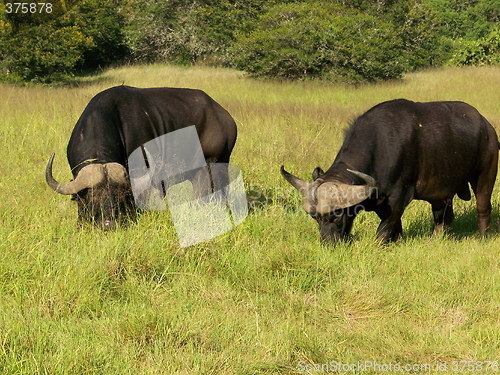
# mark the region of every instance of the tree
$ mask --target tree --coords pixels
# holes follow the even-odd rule
[[[195,34],[188,32],[188,28],[183,20],[192,12],[193,5],[180,0],[134,0],[133,5],[136,12],[129,17],[125,31],[128,45],[130,46],[132,58],[137,61],[150,62],[160,61],[183,62],[193,60],[185,50],[192,50],[190,40]]]
[[[125,18],[118,10],[119,8],[115,2],[104,2],[100,0],[82,0],[64,17],[66,21],[61,21],[62,24],[74,25],[79,28],[86,37],[92,39],[92,45],[89,45],[83,52],[83,62],[82,67],[85,69],[93,69],[122,61],[128,54],[128,48],[125,42],[125,38],[123,30],[125,23]]]
[[[476,40],[470,41],[462,39],[458,40],[455,44],[455,52],[450,60],[450,64],[459,66],[474,65],[496,65],[500,64],[500,30],[496,29],[490,33],[487,37]]]
[[[345,80],[353,82],[382,80],[400,77],[406,66],[406,61],[402,51],[402,41],[393,27],[379,18],[335,5],[328,5],[323,2],[280,4],[272,8],[261,17],[258,28],[248,35],[240,35],[232,51],[234,62],[237,67],[257,76],[292,78],[320,77],[332,80]]]
[[[124,58],[127,52],[122,32],[123,18],[117,11],[116,4],[109,2],[100,2],[96,0],[62,1],[52,3],[51,12],[45,17],[43,13],[8,13],[8,29],[4,24],[0,45],[0,55],[4,58],[0,68],[6,79],[48,83],[63,80],[74,75],[77,71],[106,65]]]
[[[77,26],[58,27],[53,21],[42,25],[25,29],[9,40],[9,53],[7,59],[7,68],[11,79],[47,83],[62,80],[74,74],[75,68],[83,60],[83,52],[94,45],[92,40],[84,35]]]
[[[448,44],[439,38],[437,22],[435,19],[435,15],[430,7],[423,2],[415,1],[401,1],[395,3],[387,12],[386,16],[388,21],[397,29],[398,34],[402,41],[404,54],[407,58],[408,70],[414,70],[419,68],[440,65],[446,60],[448,51]]]
[[[265,0],[198,0],[191,2],[178,0],[53,0],[50,13],[6,12],[5,2],[0,4],[0,74],[5,78],[41,82],[53,82],[75,74],[131,59],[135,61],[190,64],[202,61],[214,65],[234,66],[257,76],[293,79],[316,78],[354,82],[383,80],[401,77],[404,72],[430,66],[453,65],[498,64],[498,23],[500,19],[497,0]]]
[[[500,18],[497,0],[425,0],[425,4],[433,14],[436,27],[436,33],[441,37],[440,46],[449,46],[448,53],[443,63],[460,66],[469,65],[499,64],[499,59],[498,55],[499,51],[498,42],[498,22]]]
[[[134,0],[133,4],[136,11],[131,14],[126,29],[126,34],[133,58],[137,61],[160,61],[184,64],[193,63],[202,59],[210,59],[221,64],[228,63],[227,49],[234,43],[236,32],[247,32],[252,29],[263,9],[275,1],[257,0],[240,1],[236,0],[211,0],[195,2],[187,2],[180,0]]]

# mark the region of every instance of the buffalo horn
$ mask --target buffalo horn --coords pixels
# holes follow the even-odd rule
[[[110,163],[108,163],[104,164],[104,168],[106,169],[109,180],[115,182],[119,183],[124,184],[128,183],[127,174],[126,168],[122,165],[118,163],[114,162]]]
[[[295,176],[288,172],[284,169],[284,165],[283,167],[282,165],[280,171],[283,177],[294,187],[295,187],[304,197],[311,188],[313,184],[303,180]]]
[[[319,186],[316,192],[317,202],[317,212],[324,214],[334,211],[334,210],[346,208],[357,204],[363,201],[372,195],[373,191],[376,187],[376,181],[373,177],[357,171],[347,170],[365,181],[366,185],[354,185],[333,181],[334,182],[329,181],[324,183]]]
[[[318,186],[321,186],[322,180],[318,179],[311,183],[305,181],[291,174],[285,170],[283,166],[281,168],[281,173],[286,180],[301,193],[302,197],[302,207],[309,213],[314,212],[315,200],[315,196]]]
[[[84,189],[93,187],[101,183],[104,179],[104,168],[102,164],[89,164],[81,169],[73,181],[66,183],[60,183],[53,178],[52,173],[52,166],[55,154],[53,153],[50,158],[46,170],[46,180],[48,185],[55,191],[61,194],[68,195],[75,194]],[[112,169],[114,171],[113,166]]]
[[[354,174],[362,179],[366,182],[367,186],[372,187],[370,188],[376,187],[376,180],[372,177],[368,175],[358,171],[350,170],[352,169],[346,169],[350,172]]]

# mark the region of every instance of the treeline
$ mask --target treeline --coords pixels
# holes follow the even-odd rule
[[[497,0],[246,0],[54,0],[50,3],[16,3],[6,0],[0,7],[0,74],[3,80],[50,83],[114,64],[133,62],[166,62],[180,64],[202,63],[217,66],[235,67],[256,76],[292,79],[316,78],[350,82],[373,81],[397,78],[406,72],[430,66],[500,64],[500,11]]]

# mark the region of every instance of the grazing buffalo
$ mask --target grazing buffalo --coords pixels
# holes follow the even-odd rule
[[[201,90],[174,88],[151,88],[143,89],[124,86],[118,86],[106,90],[96,95],[89,103],[80,117],[72,133],[67,149],[67,156],[75,180],[65,183],[58,183],[52,176],[53,153],[48,163],[46,170],[46,180],[49,186],[58,193],[70,195],[78,202],[79,221],[89,221],[105,229],[115,229],[116,221],[127,216],[135,217],[136,208],[129,179],[128,158],[132,152],[147,142],[165,134],[194,125],[206,160],[212,162],[229,163],[230,155],[236,140],[237,131],[235,122],[228,112]]]
[[[479,231],[483,237],[489,227],[491,208],[490,200],[497,172],[498,153],[499,145],[496,132],[486,119],[473,107],[463,102],[435,102],[421,103],[400,99],[379,104],[355,120],[346,133],[344,142],[331,167],[325,173],[318,167],[313,172],[313,182],[309,183],[287,172],[281,167],[282,176],[303,195],[302,206],[319,224],[321,238],[330,243],[349,236],[354,218],[360,210],[375,211],[381,220],[376,234],[384,241],[395,240],[402,235],[401,217],[405,208],[413,199],[431,202],[436,233],[453,221],[452,199],[456,193],[463,200],[471,200],[469,183],[475,193],[477,204]]]

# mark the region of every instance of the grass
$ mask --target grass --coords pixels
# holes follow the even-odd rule
[[[234,70],[153,65],[113,69],[69,87],[23,87],[0,85],[0,161],[0,361],[1,374],[288,374],[319,373],[298,365],[329,364],[333,361],[346,364],[369,361],[385,364],[432,364],[424,373],[437,373],[436,366],[445,363],[450,374],[454,361],[496,361],[500,359],[500,288],[499,189],[494,189],[494,212],[491,236],[479,240],[473,202],[456,202],[456,219],[450,232],[436,239],[432,234],[430,206],[424,202],[412,202],[403,216],[404,239],[388,246],[377,245],[374,234],[379,221],[373,213],[364,213],[354,222],[353,241],[333,247],[321,245],[315,223],[300,210],[298,194],[279,176],[281,163],[293,173],[307,179],[316,165],[327,168],[334,158],[350,121],[380,101],[400,97],[416,100],[463,100],[475,106],[493,124],[500,127],[500,108],[498,104],[499,68],[444,69],[418,72],[395,82],[355,87],[315,82],[273,82],[247,79]],[[49,155],[56,151],[54,174],[59,181],[71,179],[64,149],[76,120],[92,96],[106,88],[123,83],[143,87],[163,85],[201,88],[229,110],[236,120],[240,134],[231,161],[241,168],[247,189],[272,197],[235,229],[212,240],[186,248],[180,248],[169,212],[148,212],[129,228],[107,233],[87,227],[76,228],[76,205],[66,197],[56,194],[46,186],[43,175]]]

